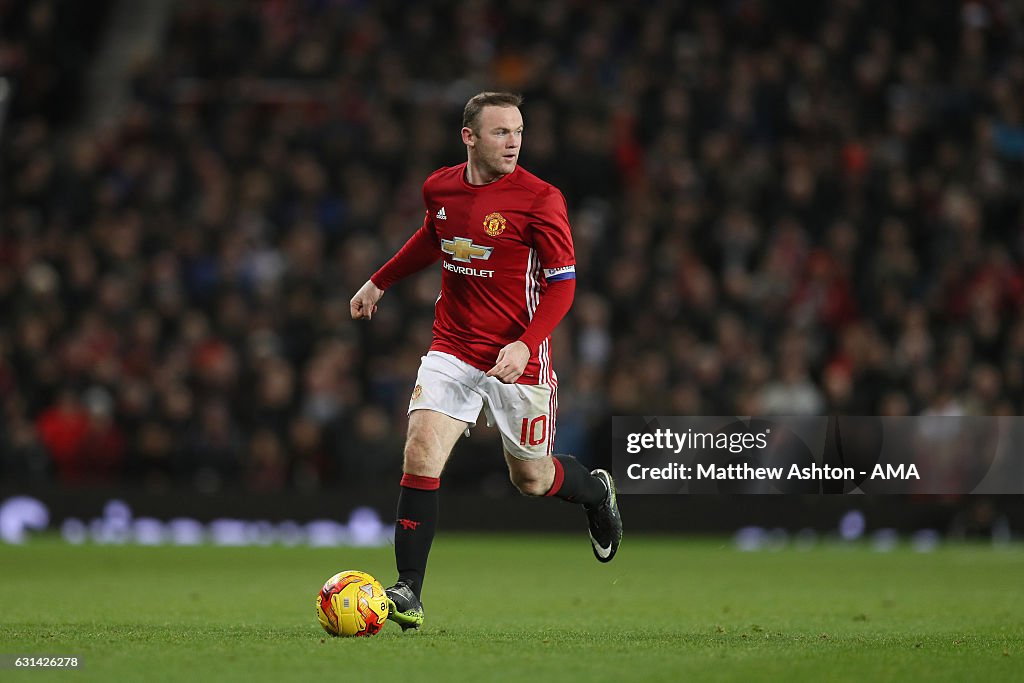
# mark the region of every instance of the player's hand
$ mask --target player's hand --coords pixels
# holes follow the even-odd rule
[[[377,303],[385,292],[379,288],[369,279],[353,297],[350,302],[350,311],[352,319],[365,319],[370,320],[377,309]]]
[[[516,382],[522,375],[530,359],[531,354],[526,344],[518,340],[507,345],[500,350],[495,365],[485,374],[496,378],[503,383],[510,384]]]

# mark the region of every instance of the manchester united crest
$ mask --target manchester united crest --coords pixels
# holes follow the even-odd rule
[[[506,220],[499,212],[493,212],[484,217],[483,222],[487,236],[495,237],[501,234],[506,229]]]
[[[411,396],[411,402],[414,402],[420,398],[423,390],[421,385],[416,385],[413,390]]]

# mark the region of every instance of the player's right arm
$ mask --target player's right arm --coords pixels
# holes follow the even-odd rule
[[[370,320],[377,307],[377,303],[383,295],[384,291],[375,285],[371,278],[359,289],[350,302],[350,311],[352,319],[365,319]]]
[[[389,287],[396,282],[427,267],[440,259],[441,253],[434,228],[428,212],[423,225],[388,262],[383,265],[360,289],[350,301],[350,312],[353,319],[371,319],[377,303]]]

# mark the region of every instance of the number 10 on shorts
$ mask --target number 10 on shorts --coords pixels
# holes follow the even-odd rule
[[[535,446],[543,444],[546,440],[547,436],[547,415],[541,415],[533,419],[527,418],[522,418],[520,445],[528,445]]]

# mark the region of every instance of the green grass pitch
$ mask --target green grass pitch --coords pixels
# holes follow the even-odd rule
[[[76,671],[0,670],[0,680],[124,681],[551,681],[1007,681],[1024,679],[1024,548],[948,546],[924,555],[906,549],[880,554],[860,546],[741,553],[726,541],[628,535],[615,562],[603,566],[593,559],[585,536],[442,536],[436,540],[424,597],[427,621],[423,631],[404,634],[392,623],[376,638],[338,640],[324,635],[314,617],[313,596],[323,581],[340,569],[366,569],[387,584],[393,577],[391,548],[359,549],[68,546],[53,540],[37,540],[20,547],[0,546],[0,654],[80,655],[84,666]]]

